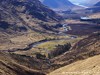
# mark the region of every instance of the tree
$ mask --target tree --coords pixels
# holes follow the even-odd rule
[[[62,45],[57,45],[55,49],[51,51],[48,55],[48,58],[52,58],[60,55],[70,50],[71,46],[71,44],[69,43]]]

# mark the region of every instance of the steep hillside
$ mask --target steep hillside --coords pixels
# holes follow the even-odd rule
[[[26,18],[29,19],[29,15],[33,17],[34,18],[35,18],[46,21],[49,20],[59,20],[60,18],[57,14],[45,6],[41,4],[42,3],[37,0],[27,0],[29,1],[25,0],[4,0],[6,1],[2,0],[1,0],[0,5],[0,12],[1,20],[2,18],[7,20],[8,18],[6,17],[9,17],[9,19],[16,18],[22,17],[20,16],[22,15],[26,15]]]
[[[100,54],[100,33],[96,33],[92,35],[82,40],[81,39],[78,43],[77,42],[75,46],[73,46],[73,48],[62,55],[59,56],[54,58],[53,60],[52,58],[52,62],[55,62],[53,63],[53,67],[56,66],[54,67],[58,68],[59,65],[59,67],[64,66],[76,61],[85,59],[90,57],[93,56]]]
[[[3,28],[4,30],[3,26],[4,24],[6,28],[6,30],[9,26],[11,30],[18,31],[27,31],[27,29],[32,29],[32,25],[33,27],[35,23],[36,25],[34,26],[38,25],[36,24],[42,21],[50,21],[48,22],[53,21],[58,21],[62,19],[62,18],[53,11],[42,4],[41,3],[40,1],[36,0],[27,0],[29,1],[25,0],[1,0],[0,3],[0,28]]]
[[[1,53],[0,51],[0,75],[46,75],[44,74],[43,73],[36,70],[34,68],[34,64],[37,62],[34,60],[35,59],[29,61],[28,57],[24,57],[19,55],[20,56],[16,55],[15,55],[7,53]],[[29,67],[31,65],[33,68]],[[31,61],[31,63],[29,62]]]
[[[71,75],[77,75],[75,74],[80,75],[85,75],[83,74],[88,75],[96,75],[100,74],[100,55],[98,55],[84,60],[78,61],[67,66],[61,68],[54,71],[47,75],[68,75],[66,74]]]
[[[45,34],[45,36],[43,36],[44,34],[42,36],[42,33],[45,33],[54,32],[52,27],[52,29],[50,29],[50,25],[55,25],[58,21],[61,22],[59,21],[63,18],[62,17],[58,15],[53,11],[45,6],[38,0],[1,0],[0,3],[0,50],[2,50],[10,48],[15,48],[15,46],[19,47],[18,46],[22,47],[31,42],[37,41],[43,39],[46,35],[48,38],[49,34]],[[33,38],[34,40],[34,41],[32,40]]]

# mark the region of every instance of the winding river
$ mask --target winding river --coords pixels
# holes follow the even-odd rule
[[[73,37],[69,37],[69,38],[56,39],[44,40],[42,40],[35,42],[32,43],[27,45],[27,47],[23,48],[15,48],[17,49],[13,48],[15,49],[5,50],[0,50],[0,52],[11,52],[22,51],[26,51],[38,46],[39,45],[47,42],[54,41],[64,40],[68,40],[73,39]],[[75,38],[74,37],[74,39],[75,39]]]

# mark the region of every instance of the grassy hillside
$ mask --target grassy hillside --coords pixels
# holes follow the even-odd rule
[[[47,75],[85,75],[83,74],[88,75],[99,75],[100,73],[100,55],[98,55],[84,60],[78,61],[76,62],[61,68],[54,71]]]
[[[93,56],[100,54],[100,42],[99,44],[100,40],[99,41],[100,37],[100,33],[96,33],[92,35],[82,40],[81,40],[72,47],[72,49],[59,56],[52,59],[50,60],[54,63],[52,64],[53,68],[55,67],[56,68],[64,66],[79,60],[82,60],[90,57]]]
[[[45,6],[38,0],[27,0],[29,1],[25,0],[1,0],[0,5],[0,50],[10,49],[17,48],[22,48],[26,46],[28,44],[32,42],[34,42],[45,39],[46,38],[48,38],[54,36],[49,33],[55,33],[56,31],[56,29],[51,28],[52,25],[56,25],[58,21],[59,21],[63,18],[57,14],[53,11]]]
[[[32,63],[32,64],[28,63],[30,62],[28,58],[29,57],[25,57],[11,54],[5,53],[1,53],[0,51],[0,75],[46,75],[44,74],[43,73],[29,67],[27,66],[31,65],[31,67],[33,65],[33,67],[35,62]]]

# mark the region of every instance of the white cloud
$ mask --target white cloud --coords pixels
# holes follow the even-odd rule
[[[95,4],[100,1],[100,0],[68,0],[71,1],[73,3],[77,3],[85,5],[91,5]]]

